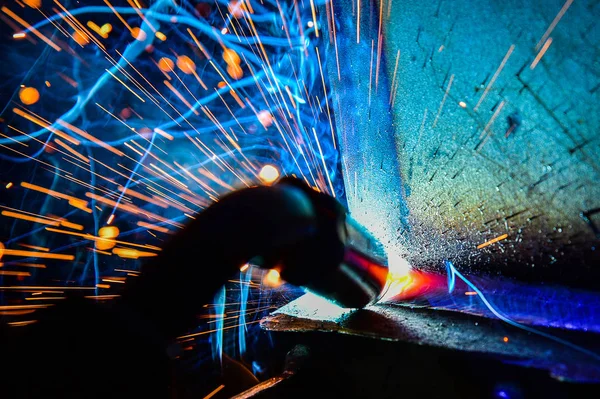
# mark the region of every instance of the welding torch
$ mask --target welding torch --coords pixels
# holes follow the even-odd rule
[[[36,317],[36,323],[24,330],[16,330],[0,325],[0,336],[11,337],[0,340],[0,351],[11,365],[9,374],[0,376],[0,383],[5,391],[15,393],[10,397],[98,397],[166,397],[169,389],[169,360],[179,356],[181,348],[172,340],[194,325],[195,318],[204,304],[210,302],[223,284],[246,263],[277,270],[286,282],[303,287],[344,307],[356,308],[363,307],[377,300],[386,282],[387,270],[383,253],[373,237],[349,218],[343,206],[330,196],[316,191],[299,180],[285,177],[275,185],[247,188],[225,195],[205,210],[166,243],[159,255],[143,266],[141,275],[131,279],[120,296],[109,302],[95,303],[83,296],[73,295],[59,305],[51,307]],[[109,370],[116,378],[104,378],[99,385],[98,378]],[[47,367],[47,359],[52,359],[52,367]],[[289,369],[284,376],[293,374]]]
[[[166,244],[158,257],[143,267],[143,274],[130,285],[121,299],[121,303],[132,309],[139,321],[150,320],[164,337],[172,337],[186,329],[200,306],[210,301],[221,286],[246,263],[269,269],[277,269],[282,279],[294,285],[302,287],[345,308],[361,308],[376,301],[384,288],[387,276],[385,254],[375,238],[350,218],[343,206],[333,197],[317,191],[296,178],[283,178],[277,184],[242,189],[228,194],[206,209]]]

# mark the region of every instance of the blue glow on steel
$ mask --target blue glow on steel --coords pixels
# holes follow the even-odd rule
[[[600,361],[600,355],[587,349],[555,336],[514,321],[501,313],[489,302],[483,292],[468,279],[457,270],[451,261],[444,261],[449,275],[449,282],[454,280],[455,276],[459,278],[471,288],[485,305],[497,318],[510,325],[533,334],[546,338],[592,357],[595,359]]]
[[[240,323],[240,326],[238,330],[238,347],[240,356],[244,355],[246,351],[246,331],[247,333],[246,318],[247,304],[249,293],[250,283],[252,275],[252,266],[248,266],[246,270],[240,272],[240,309],[240,315],[239,319]]]
[[[219,362],[222,362],[223,351],[224,347],[223,343],[224,329],[223,331],[224,323],[224,318],[226,298],[226,289],[224,285],[216,295],[214,301],[215,305],[214,310],[214,314],[216,318],[216,332],[212,335],[211,339],[213,343],[213,358],[219,360]]]

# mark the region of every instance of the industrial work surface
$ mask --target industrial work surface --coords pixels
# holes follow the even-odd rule
[[[458,356],[475,357],[489,360],[493,359],[504,365],[518,365],[522,372],[541,373],[550,381],[600,382],[600,363],[594,354],[585,353],[586,350],[597,351],[599,343],[596,334],[585,334],[553,329],[535,329],[541,334],[552,335],[553,339],[519,329],[501,321],[466,314],[423,308],[415,308],[393,305],[375,305],[363,310],[351,311],[341,310],[325,314],[307,309],[300,298],[282,308],[262,321],[262,328],[274,332],[290,332],[297,333],[320,332],[332,333],[332,340],[341,339],[340,334],[369,338],[373,341],[388,341],[387,348],[425,346],[434,351],[441,349]]]

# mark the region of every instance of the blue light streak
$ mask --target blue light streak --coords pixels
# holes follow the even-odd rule
[[[447,260],[445,263],[447,269],[449,285],[448,288],[449,292],[452,292],[450,283],[452,283],[452,290],[454,287],[455,277],[458,277],[474,291],[484,304],[497,318],[510,325],[517,328],[548,339],[587,355],[599,361],[600,361],[600,355],[587,349],[555,336],[544,332],[523,324],[516,322],[504,315],[493,306],[487,299],[483,292],[468,279],[459,272],[455,267],[452,262]]]

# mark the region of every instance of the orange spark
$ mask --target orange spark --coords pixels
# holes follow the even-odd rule
[[[282,284],[279,271],[275,269],[270,269],[266,274],[263,281],[265,285],[272,287],[276,287]]]
[[[22,0],[23,2],[23,3],[32,8],[40,8],[42,5],[42,1],[40,0]]]
[[[530,66],[530,70],[536,69],[535,68],[550,46],[552,43],[552,37],[548,38],[539,52]]]
[[[59,139],[54,139],[54,142],[63,148],[77,158],[82,161],[89,164],[89,159],[71,147],[67,144],[63,142]]]
[[[38,90],[32,87],[26,87],[22,89],[21,89],[19,93],[19,97],[22,103],[26,105],[30,105],[34,104],[39,100],[40,96]]]
[[[267,184],[271,184],[276,181],[279,177],[280,174],[277,168],[272,165],[264,165],[259,174],[259,177],[263,183]]]
[[[477,246],[477,249],[481,249],[495,243],[503,240],[507,238],[508,236],[508,234],[504,234],[500,236],[499,236],[488,241]]]
[[[60,223],[61,226],[81,231],[84,227],[82,225],[70,222],[66,220],[61,220]]]
[[[131,27],[126,21],[118,12],[108,0],[104,0],[105,4],[109,7],[118,18],[130,32],[132,32],[132,28]]]
[[[538,50],[542,44],[542,43],[546,43],[545,42],[552,32],[558,23],[567,11],[569,7],[570,7],[574,0],[567,0],[548,28],[547,29],[542,37],[536,46],[536,50]]]
[[[266,110],[263,110],[259,112],[257,116],[259,121],[264,128],[267,128],[273,124],[273,118],[270,112]]]
[[[30,277],[31,275],[31,273],[27,272],[17,272],[9,270],[0,270],[0,276],[6,276],[25,277]]]
[[[147,35],[143,30],[138,27],[134,27],[131,31],[131,34],[136,40],[141,41],[145,41],[147,37]]]
[[[38,246],[19,243],[18,245],[23,247],[39,251],[48,252],[50,251],[50,249],[46,247],[42,247]]]
[[[61,223],[54,220],[45,219],[40,217],[35,217],[9,211],[2,211],[0,214],[3,216],[10,217],[27,221],[54,226],[59,226]]]
[[[21,185],[22,187],[36,191],[38,191],[51,196],[61,199],[68,200],[70,205],[86,211],[88,210],[87,205],[87,201],[82,200],[56,191],[47,189],[43,187],[31,184],[26,182],[22,182]]]
[[[30,111],[27,113],[22,110],[18,108],[13,108],[13,112],[18,115],[43,128],[47,129],[52,132],[75,145],[79,145],[80,143],[79,141],[55,128],[52,127],[49,122],[37,116]]]
[[[142,221],[138,221],[137,224],[138,226],[164,233],[171,233],[171,230],[168,229],[163,227],[148,223]]]
[[[158,62],[158,66],[161,71],[166,72],[164,73],[173,71],[175,64],[172,59],[166,57],[162,57]]]
[[[57,297],[56,296],[52,297],[41,297],[38,296],[34,297],[24,298],[28,301],[35,300],[63,300],[67,298],[65,296]]]
[[[146,252],[128,248],[114,248],[112,252],[122,258],[131,259],[137,259],[140,257],[152,257],[157,256],[157,254],[152,252]]]
[[[61,48],[54,43],[32,26],[9,9],[7,7],[3,6],[0,10],[12,18],[17,22],[30,31],[35,35],[42,40],[56,51],[61,51]]]
[[[157,133],[165,138],[166,138],[171,141],[174,140],[174,137],[163,130],[159,128],[155,128],[154,131],[156,133]]]
[[[73,40],[82,47],[90,43],[90,39],[89,38],[85,33],[80,30],[75,30],[75,31],[72,35]]]
[[[101,228],[100,228],[98,232],[99,237],[104,238],[117,238],[120,232],[119,229],[115,226],[106,226]]]
[[[432,125],[432,128],[436,128],[437,122],[440,116],[445,102],[447,98],[454,79],[455,74],[452,74],[450,78],[445,92],[436,116]]]
[[[222,385],[219,386],[203,398],[204,399],[209,399],[213,397],[214,396],[226,386],[222,384]]]
[[[91,21],[88,21],[86,25],[94,32],[100,36],[105,39],[108,38],[108,33],[105,33],[100,26]]]
[[[38,258],[52,259],[65,260],[74,260],[74,256],[72,255],[41,252],[30,251],[7,249],[0,249],[0,253],[3,255],[12,256],[18,256]]]
[[[33,324],[37,322],[37,320],[28,320],[26,321],[10,322],[7,324],[13,327],[18,327],[25,326]]]
[[[95,242],[96,249],[103,251],[108,250],[112,248],[116,245],[116,241],[114,240],[119,234],[119,229],[115,226],[106,226],[99,229],[98,234],[99,238]]]
[[[515,46],[513,43],[505,55],[500,65],[492,77],[490,81],[486,87],[482,95],[473,110],[476,111],[488,94],[493,85],[510,57],[515,48]]]
[[[103,238],[94,236],[90,234],[80,233],[57,229],[50,227],[46,227],[46,230],[49,231],[64,234],[80,237],[92,241],[103,240]],[[154,246],[146,244],[138,244],[116,240],[115,241],[116,243],[126,245],[154,250],[160,251],[161,248]]]
[[[227,48],[223,51],[223,60],[229,65],[239,65],[241,61],[239,56],[234,50]]]
[[[315,31],[315,35],[318,39],[319,35],[318,24],[317,22],[316,11],[315,7],[314,2],[313,0],[310,0],[311,9],[313,20],[314,27]]]
[[[106,294],[104,295],[98,295],[88,296],[84,296],[84,298],[100,300],[104,300],[117,298],[121,296],[120,295],[114,294]]]
[[[187,30],[190,35],[191,36],[195,43],[205,56],[208,59],[206,60],[211,60],[211,56],[210,55],[204,47],[199,41],[197,38],[189,28],[187,28]]]
[[[195,63],[193,61],[190,57],[189,57],[185,55],[177,57],[176,64],[177,62],[177,67],[185,74],[191,74],[195,71],[196,67]]]

